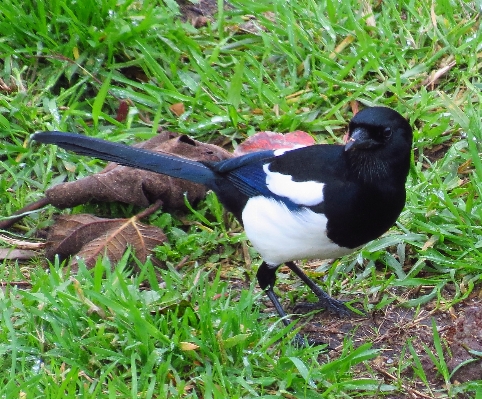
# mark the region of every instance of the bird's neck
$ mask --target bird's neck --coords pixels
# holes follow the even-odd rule
[[[396,185],[405,184],[406,178],[409,168],[409,159],[399,160],[399,162],[393,162],[393,160],[383,160],[378,157],[366,156],[357,156],[349,159],[349,165],[350,175],[357,180],[363,182],[364,184],[378,186],[382,185],[383,186],[388,182]]]

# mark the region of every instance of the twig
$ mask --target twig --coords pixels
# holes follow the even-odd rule
[[[37,210],[51,203],[48,198],[44,197],[44,198],[29,204],[23,208],[17,211],[7,218],[0,221],[0,230],[4,230],[9,228],[22,219],[32,211]]]
[[[145,218],[151,215],[155,212],[160,209],[163,203],[163,201],[159,199],[156,202],[133,217],[139,220]]]

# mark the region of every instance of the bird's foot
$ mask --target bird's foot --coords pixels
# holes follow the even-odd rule
[[[355,313],[350,309],[348,308],[344,302],[330,297],[324,297],[320,298],[318,302],[310,303],[312,302],[303,302],[296,304],[293,310],[297,313],[299,311],[307,312],[317,310],[323,309],[327,310],[331,313],[335,314],[339,317],[348,317],[353,315]]]
[[[329,346],[326,342],[325,342],[317,340],[304,336],[299,333],[297,333],[294,337],[292,341],[293,345],[300,348],[311,346],[326,346],[326,351],[334,349],[330,347]]]

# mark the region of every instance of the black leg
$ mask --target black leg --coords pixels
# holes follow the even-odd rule
[[[257,272],[257,278],[260,288],[264,290],[274,306],[279,315],[279,316],[283,318],[283,322],[286,326],[291,323],[278,298],[274,292],[273,289],[276,279],[276,271],[279,267],[269,267],[264,261],[259,268]]]
[[[318,303],[308,303],[298,304],[295,308],[302,308],[310,310],[322,309],[323,308],[327,310],[340,316],[348,316],[353,314],[351,310],[341,301],[335,299],[331,297],[326,293],[312,280],[293,262],[292,261],[284,263],[312,290],[312,291],[318,298]]]
[[[276,271],[278,267],[269,267],[264,261],[259,268],[257,274],[258,283],[263,290],[265,290],[266,294],[273,304],[276,310],[281,318],[284,325],[288,326],[291,322],[283,308],[277,296],[274,292],[273,288],[275,284],[276,278]],[[315,341],[311,339],[306,339],[302,336],[300,334],[296,334],[294,338],[293,343],[298,346],[313,345],[323,345],[323,342]]]

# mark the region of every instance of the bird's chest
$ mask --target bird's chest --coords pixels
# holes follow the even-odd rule
[[[267,197],[260,196],[249,199],[243,211],[242,217],[246,233],[252,244],[267,263],[273,266],[289,261],[300,259],[311,259],[318,258],[323,259],[340,257],[352,252],[354,248],[346,248],[335,243],[327,236],[327,218],[321,213],[317,213],[306,208],[293,212],[283,203]]]
[[[348,191],[343,196],[336,192],[336,201],[330,198],[330,193],[326,193],[326,204],[324,212],[328,220],[327,227],[327,233],[329,238],[333,241],[342,246],[353,248],[363,245],[380,236],[388,230],[395,222],[403,208],[405,201],[405,193],[404,189],[398,190],[386,190],[365,190],[362,194]]]

